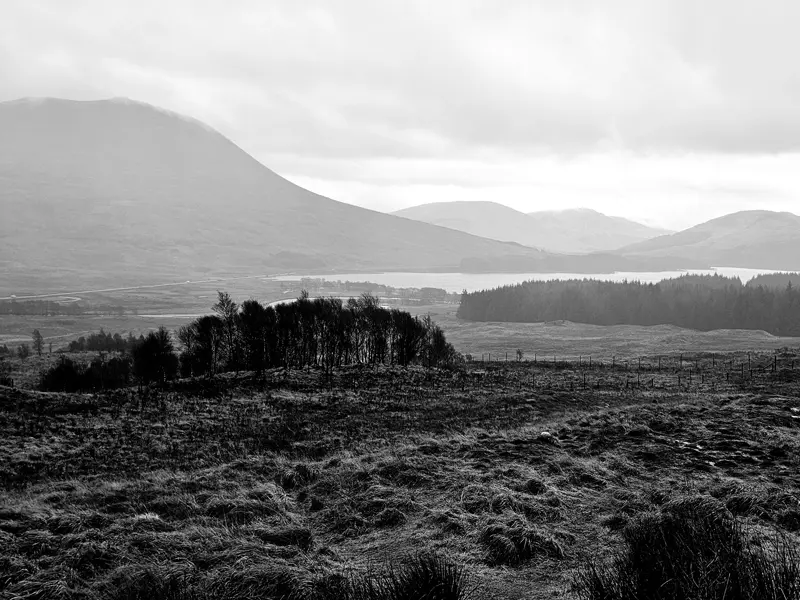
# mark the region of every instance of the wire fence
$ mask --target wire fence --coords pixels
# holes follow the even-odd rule
[[[528,375],[532,387],[580,389],[698,389],[731,386],[739,388],[760,386],[771,382],[800,380],[800,353],[785,349],[772,352],[757,351],[724,353],[716,352],[676,353],[630,357],[579,355],[564,356],[535,353],[527,356],[519,351],[495,353],[466,354],[466,374],[513,368]]]

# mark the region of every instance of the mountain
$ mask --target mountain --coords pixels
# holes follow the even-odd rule
[[[297,270],[457,270],[464,260],[479,259],[502,265],[506,258],[535,262],[546,255],[517,244],[503,243],[338,202],[303,189],[271,171],[219,133],[195,120],[131,100],[73,101],[54,99],[25,99],[0,104],[0,238],[1,287],[8,293],[37,289],[74,290],[87,286],[141,285],[200,277],[216,277]]]
[[[800,270],[800,217],[791,213],[754,210],[738,212],[714,219],[683,231],[630,245],[619,250],[620,255],[642,259],[662,257],[701,257],[703,261],[714,266],[721,266],[786,270]]]
[[[532,245],[518,240],[531,237],[527,223],[527,215],[499,203],[483,201],[456,201],[454,202],[434,202],[400,210],[392,213],[394,215],[453,229],[496,240],[517,242],[526,245]]]
[[[594,210],[585,208],[554,211],[539,211],[526,214],[534,221],[536,229],[551,237],[552,243],[541,246],[555,251],[578,252],[611,251],[627,245],[670,233],[666,230],[652,227],[619,216],[609,216]]]
[[[611,217],[590,209],[577,209],[523,213],[495,202],[472,202],[459,201],[431,203],[396,211],[392,214],[466,232],[483,237],[504,241],[511,241],[553,252],[570,253],[583,253],[614,250],[623,246],[667,233],[620,217]]]

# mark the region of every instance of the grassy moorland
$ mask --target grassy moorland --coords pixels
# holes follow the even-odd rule
[[[518,363],[471,364],[461,371],[351,367],[327,375],[315,370],[272,371],[261,381],[246,373],[176,382],[159,389],[127,389],[92,395],[52,394],[0,387],[0,596],[10,598],[410,598],[401,594],[344,594],[341,590],[364,576],[398,578],[444,569],[480,598],[588,597],[573,584],[577,578],[602,587],[585,567],[590,560],[600,569],[619,554],[635,523],[669,523],[669,516],[697,503],[743,528],[747,539],[768,550],[777,535],[796,545],[800,524],[800,400],[800,357],[788,352],[747,357],[687,355],[683,367],[646,361],[625,365]],[[424,550],[440,560],[403,569],[410,557]]]
[[[631,358],[646,355],[676,355],[682,352],[737,352],[777,350],[787,346],[800,347],[800,338],[776,336],[760,330],[717,330],[705,332],[668,325],[645,326],[629,325],[602,326],[564,321],[536,323],[480,322],[467,321],[457,318],[458,305],[440,305],[427,307],[407,307],[412,313],[430,314],[458,351],[478,357],[491,353],[494,358],[504,358],[505,352],[511,360],[519,348],[533,361],[534,356],[568,358],[576,361],[580,355],[591,355],[604,360],[617,356]]]

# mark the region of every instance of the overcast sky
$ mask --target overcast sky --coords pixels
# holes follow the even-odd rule
[[[798,0],[442,1],[342,1],[70,0],[4,0],[0,9],[0,101],[36,95],[88,99],[123,96],[182,112],[209,123],[272,169],[307,188],[342,201],[387,211],[432,201],[494,200],[524,211],[582,206],[671,228],[681,228],[732,211],[754,208],[800,212],[800,6]]]

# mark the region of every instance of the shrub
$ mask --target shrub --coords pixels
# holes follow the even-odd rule
[[[24,343],[17,347],[17,355],[19,359],[24,360],[30,356],[31,352],[29,345]]]
[[[748,545],[747,533],[742,526],[724,506],[710,498],[698,497],[674,501],[665,505],[659,513],[650,513],[632,521],[623,531],[625,548],[608,566],[592,562],[577,576],[576,587],[580,597],[589,600],[663,600],[681,598],[703,600],[787,600],[800,598],[800,565],[797,550],[779,538],[771,551]]]

